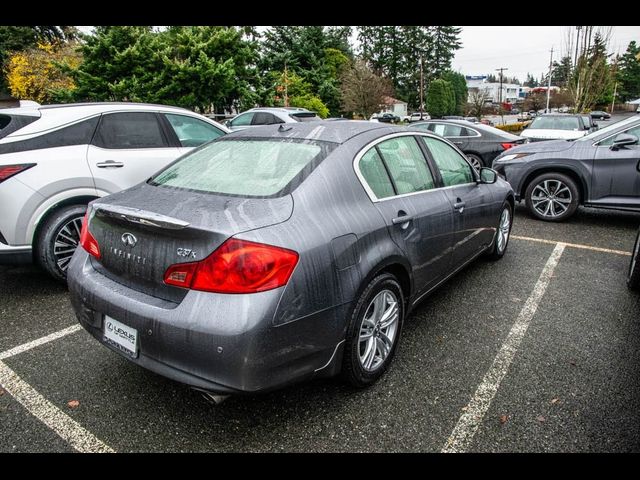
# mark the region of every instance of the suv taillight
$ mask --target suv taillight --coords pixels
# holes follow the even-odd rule
[[[24,164],[8,165],[0,166],[0,183],[19,173],[20,173],[36,165],[34,162],[29,164]]]
[[[99,259],[101,258],[100,249],[98,243],[89,230],[88,225],[89,217],[89,213],[90,207],[85,214],[82,225],[80,235],[80,245],[90,254]]]
[[[239,294],[260,292],[284,286],[288,281],[298,261],[298,255],[295,251],[269,245],[236,239],[229,239],[210,255],[206,258],[199,262],[175,264],[167,269],[164,276],[164,282],[169,285],[210,292]]]

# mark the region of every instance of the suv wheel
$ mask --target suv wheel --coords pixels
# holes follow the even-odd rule
[[[566,175],[559,173],[545,173],[533,179],[526,188],[525,197],[526,205],[529,211],[536,217],[541,220],[558,222],[563,221],[572,216],[575,212],[579,203],[579,191],[574,181]]]
[[[628,287],[633,290],[640,291],[640,230],[639,228],[636,238],[628,273],[627,282]]]
[[[374,278],[360,295],[352,314],[347,332],[343,360],[342,375],[352,385],[360,388],[365,387],[373,383],[382,376],[393,358],[399,339],[403,322],[404,312],[404,300],[401,288],[396,278],[390,274],[383,274]]]
[[[72,205],[61,208],[50,215],[40,229],[36,244],[37,259],[42,267],[57,280],[65,283],[67,270],[72,256],[79,243],[82,221],[86,211],[87,205]]]

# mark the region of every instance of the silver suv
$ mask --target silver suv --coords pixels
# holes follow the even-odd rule
[[[303,108],[293,107],[261,107],[251,109],[241,113],[232,119],[226,122],[226,125],[233,131],[241,130],[250,127],[264,125],[288,123],[294,123],[306,121],[316,121],[321,120],[316,113]]]
[[[26,107],[0,110],[0,264],[12,264],[36,261],[55,278],[64,281],[69,261],[79,241],[80,229],[87,203],[94,199],[131,187],[145,180],[184,153],[195,147],[230,132],[227,128],[205,117],[182,108],[134,103],[90,103]]]

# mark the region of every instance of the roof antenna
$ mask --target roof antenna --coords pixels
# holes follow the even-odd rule
[[[285,132],[290,130],[294,127],[288,126],[285,127],[285,126],[284,122],[282,125],[281,123],[278,129],[279,132]]]

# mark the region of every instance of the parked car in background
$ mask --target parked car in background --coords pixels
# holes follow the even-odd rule
[[[463,117],[464,120],[473,123],[480,123],[477,117],[473,117],[469,116],[467,117]]]
[[[225,127],[205,117],[181,108],[133,103],[88,103],[82,104],[54,105],[0,110],[0,263],[26,263],[35,261],[56,279],[64,280],[69,262],[80,238],[80,229],[87,203],[94,199],[137,185],[190,149],[230,132]]]
[[[534,142],[558,139],[573,140],[584,136],[589,133],[591,129],[591,125],[586,123],[584,118],[580,115],[576,114],[558,114],[543,114],[535,117],[529,126],[525,128],[520,135],[529,141]]]
[[[482,124],[490,126],[494,126],[494,123],[491,119],[487,118],[482,118],[480,121]]]
[[[629,288],[633,290],[640,291],[640,229],[639,227],[631,254],[632,253],[627,276],[627,284]]]
[[[599,127],[593,117],[588,114],[581,114],[583,121],[584,125],[588,128],[588,133],[594,132],[595,131],[599,129]]]
[[[247,393],[279,388],[297,381],[341,373],[353,386],[366,387],[383,375],[393,358],[406,316],[422,299],[459,270],[483,254],[497,260],[503,256],[508,244],[513,212],[513,191],[491,168],[477,172],[449,141],[432,134],[368,122],[326,122],[294,124],[284,132],[274,125],[233,133],[190,153],[138,186],[92,203],[82,226],[82,249],[77,249],[68,272],[72,305],[80,323],[96,340],[138,365],[201,390],[220,394]]]
[[[594,119],[607,120],[611,118],[610,114],[604,111],[591,111],[589,115]]]
[[[447,120],[465,120],[465,118],[461,116],[455,115],[451,115],[447,116],[443,116],[442,119]]]
[[[550,221],[562,221],[571,217],[579,205],[593,207],[640,211],[640,148],[638,141],[640,134],[640,117],[633,116],[573,141],[559,140],[526,144],[503,153],[493,161],[493,168],[511,184],[518,200],[525,200],[528,210],[538,219]]]
[[[403,119],[409,123],[411,123],[419,121],[429,120],[432,118],[431,117],[428,112],[422,112],[424,113],[416,112],[404,118],[406,119]]]
[[[294,123],[320,120],[316,113],[303,108],[293,107],[262,107],[258,108],[253,108],[239,114],[235,117],[224,124],[232,131],[236,131],[258,126],[287,123]]]
[[[530,112],[526,111],[522,111],[518,116],[517,119],[518,122],[524,122],[532,120],[533,117]]]
[[[386,113],[378,114],[376,118],[377,118],[378,122],[385,123],[399,123],[401,119],[396,115],[392,113],[388,112],[384,112]]]
[[[501,153],[517,145],[524,143],[524,139],[518,136],[484,124],[472,124],[464,120],[431,120],[413,124],[407,128],[429,131],[446,138],[456,145],[467,157],[476,170],[491,165],[494,158]]]

